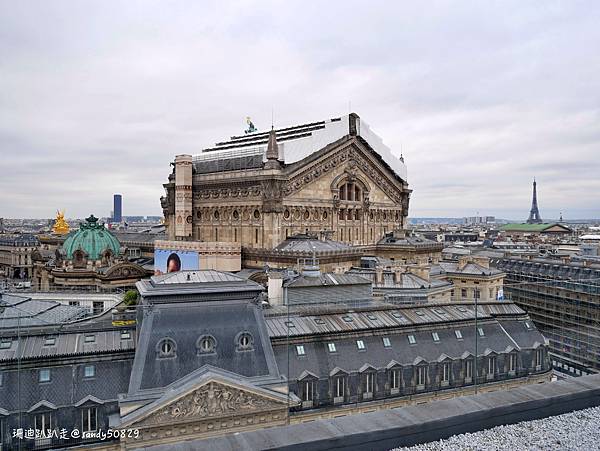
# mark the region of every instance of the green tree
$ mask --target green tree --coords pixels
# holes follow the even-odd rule
[[[130,306],[136,305],[139,297],[139,294],[137,290],[133,289],[131,289],[126,292],[124,296],[124,301],[125,305]]]

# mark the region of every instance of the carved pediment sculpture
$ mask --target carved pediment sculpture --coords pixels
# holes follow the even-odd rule
[[[247,414],[252,412],[273,409],[281,409],[285,404],[270,399],[247,391],[214,382],[209,382],[174,402],[158,410],[142,421],[146,424],[162,424],[166,423],[196,420],[201,420],[205,418]]]

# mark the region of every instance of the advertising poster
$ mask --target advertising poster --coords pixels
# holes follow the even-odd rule
[[[199,257],[198,252],[192,251],[185,251],[168,249],[155,249],[154,254],[154,271],[155,275],[159,275],[174,272],[185,270],[199,270]]]

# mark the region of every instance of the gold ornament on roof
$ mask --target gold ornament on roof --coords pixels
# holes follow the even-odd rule
[[[53,232],[56,234],[60,234],[61,235],[69,233],[70,229],[70,227],[64,218],[64,212],[60,212],[58,209],[57,214],[53,228]]]

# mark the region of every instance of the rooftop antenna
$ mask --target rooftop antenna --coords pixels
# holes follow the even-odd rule
[[[271,120],[272,131],[274,128],[274,108],[272,105],[271,117],[272,115]]]

